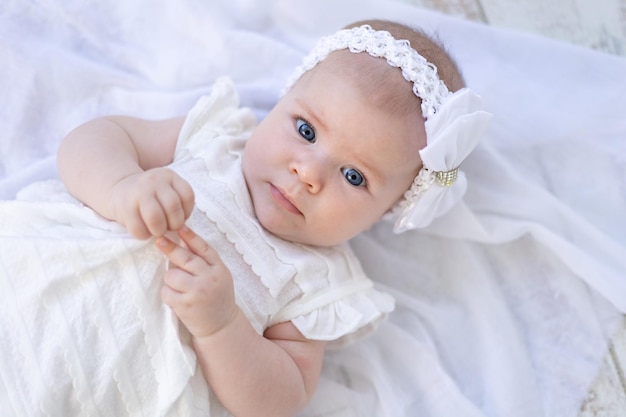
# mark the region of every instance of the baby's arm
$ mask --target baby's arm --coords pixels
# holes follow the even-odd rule
[[[113,116],[93,120],[78,127],[68,134],[61,144],[57,156],[57,161],[61,178],[71,193],[104,217],[117,221],[127,227],[132,234],[139,238],[162,235],[168,230],[175,230],[181,227],[193,208],[193,193],[189,185],[171,170],[162,168],[172,161],[178,135],[184,119],[180,118],[154,121],[122,116]]]
[[[188,228],[184,227],[177,232],[186,246],[177,245],[165,237],[157,239],[156,243],[175,267],[167,272],[162,293],[163,302],[170,305],[193,336],[193,345],[206,380],[226,408],[236,417],[293,416],[310,401],[319,379],[325,343],[306,339],[290,321],[269,327],[262,336],[258,334],[235,303],[233,283],[230,273],[215,250]]]

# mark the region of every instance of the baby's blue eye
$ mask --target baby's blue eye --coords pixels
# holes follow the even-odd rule
[[[306,140],[312,143],[316,142],[315,141],[315,132],[312,126],[307,122],[301,119],[297,119],[296,122],[296,126],[300,135]]]
[[[356,186],[361,186],[365,185],[365,180],[362,174],[357,170],[353,168],[343,168],[342,173],[346,179],[351,185]]]

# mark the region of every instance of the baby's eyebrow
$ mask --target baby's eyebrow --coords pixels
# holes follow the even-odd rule
[[[324,122],[323,123],[323,118],[318,115],[318,113],[303,100],[298,98],[294,99],[298,105],[303,109],[303,115],[307,118],[310,123],[312,123],[315,130],[319,127],[323,130],[328,130],[328,128]]]

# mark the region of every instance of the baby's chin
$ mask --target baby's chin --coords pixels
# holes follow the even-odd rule
[[[314,237],[292,230],[287,232],[279,230],[274,230],[270,227],[267,227],[262,224],[263,228],[268,232],[273,235],[281,239],[292,243],[305,245],[310,246],[329,246],[331,245],[322,244],[322,242]]]
[[[302,232],[298,233],[291,233],[287,234],[273,233],[269,232],[284,240],[303,245],[315,247],[331,247],[343,244],[347,242],[362,232],[357,233],[346,236],[329,235],[328,233],[317,233],[317,231],[307,231],[307,233]]]
[[[305,221],[288,224],[281,217],[275,217],[270,213],[259,212],[255,210],[256,218],[261,227],[267,232],[283,240],[303,245],[321,247],[330,247],[339,245],[347,242],[362,232],[370,229],[376,223],[381,219],[375,221],[364,228],[351,228],[331,229],[327,227],[317,227]]]

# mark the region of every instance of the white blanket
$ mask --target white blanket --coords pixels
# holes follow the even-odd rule
[[[377,285],[396,296],[398,308],[373,336],[344,350],[328,352],[318,393],[303,416],[511,416],[576,416],[626,306],[626,60],[535,37],[477,25],[385,0],[314,1],[254,0],[108,1],[51,0],[37,4],[12,0],[0,4],[0,84],[4,103],[0,112],[0,198],[13,198],[19,188],[40,179],[55,178],[54,153],[62,136],[81,121],[112,112],[148,117],[162,117],[185,113],[200,95],[209,92],[215,78],[229,74],[236,82],[243,101],[262,117],[276,100],[284,81],[316,39],[352,21],[373,17],[393,19],[435,31],[459,62],[469,85],[480,94],[496,118],[486,140],[464,167],[470,184],[464,205],[427,230],[396,236],[382,223],[352,242]]]

